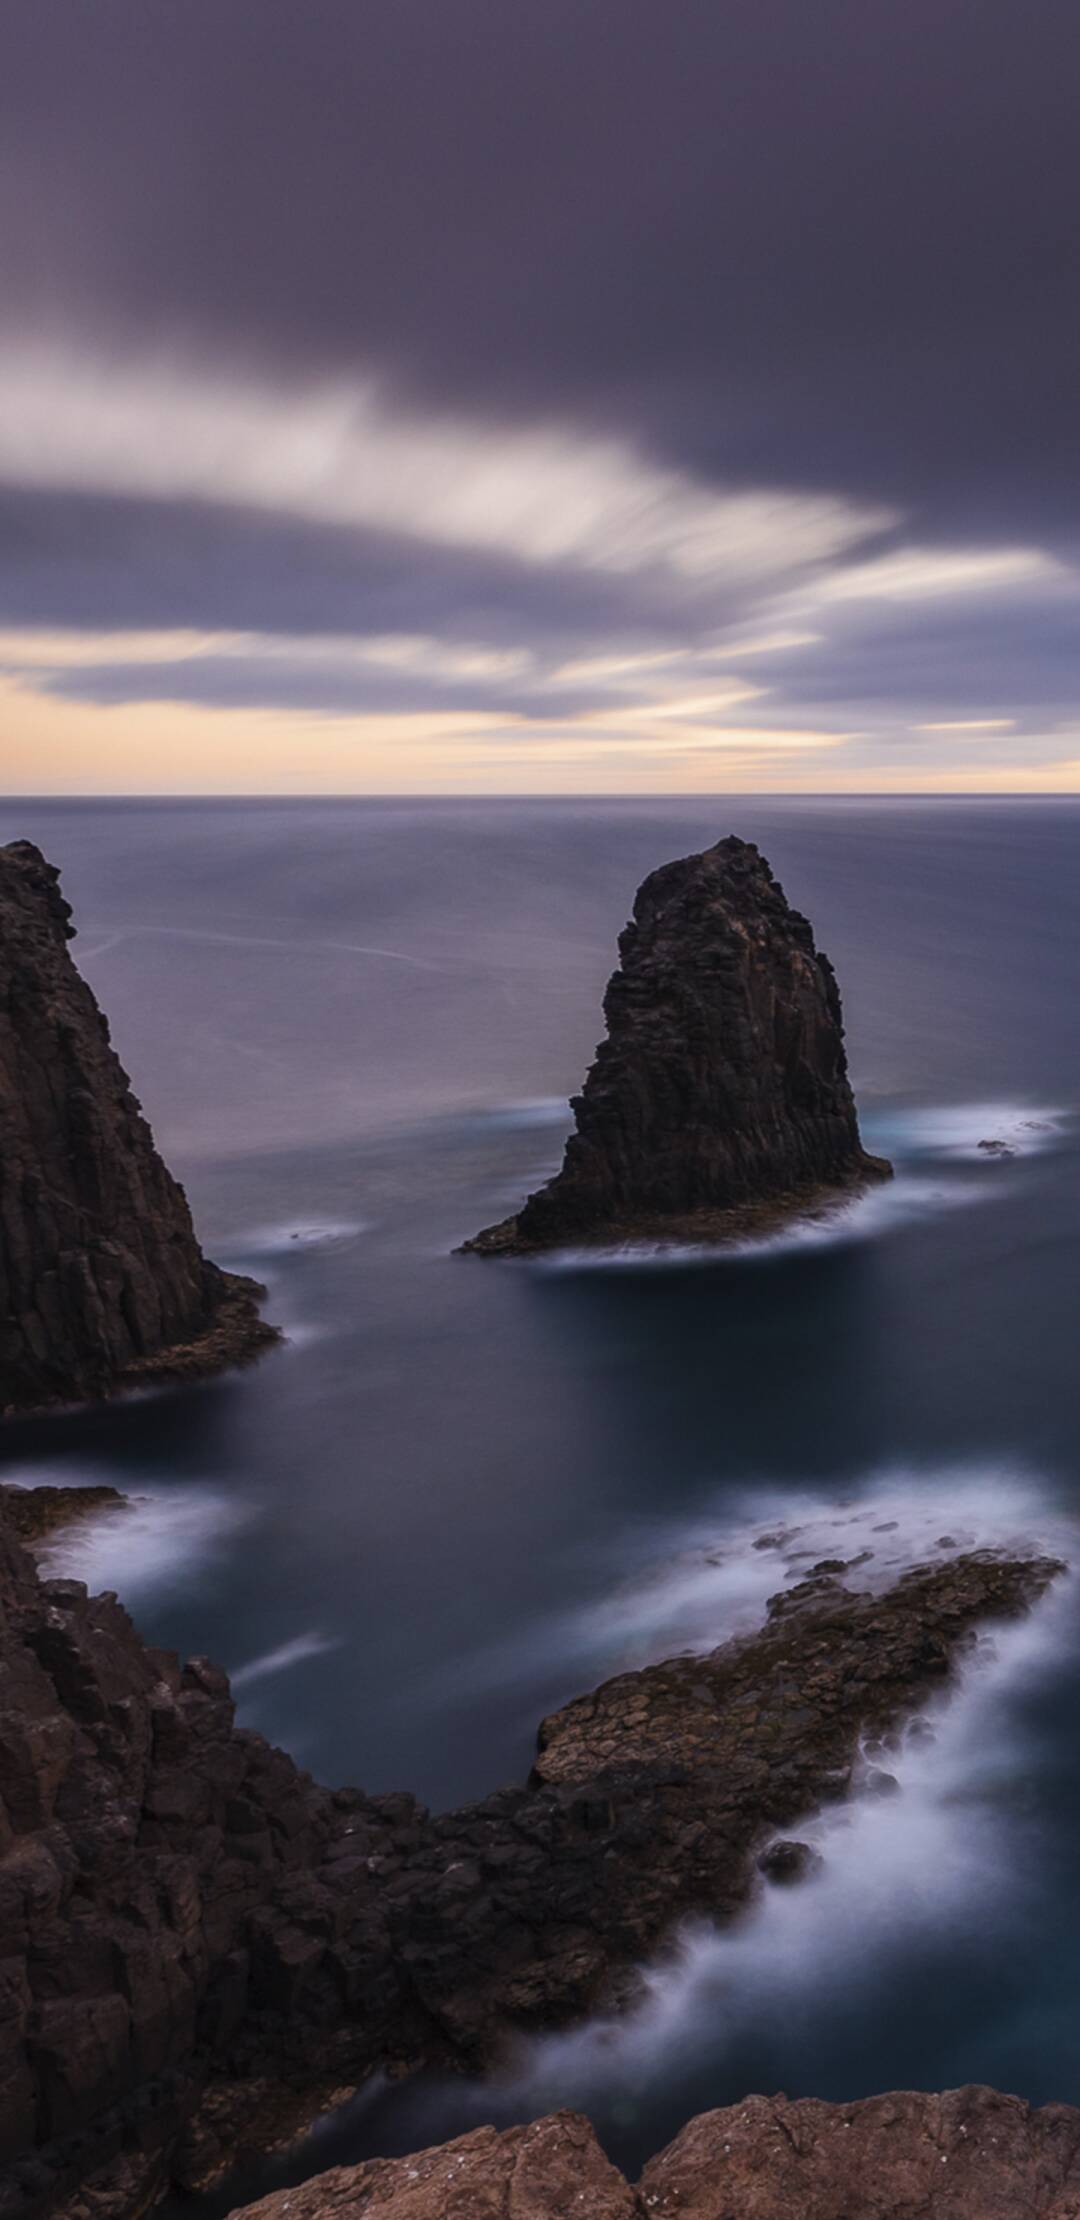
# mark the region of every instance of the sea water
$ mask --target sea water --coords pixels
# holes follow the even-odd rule
[[[150,1640],[214,1657],[233,1670],[240,1713],[327,1781],[412,1790],[442,1808],[526,1776],[539,1717],[606,1674],[760,1624],[768,1598],[823,1555],[864,1555],[859,1577],[883,1585],[907,1564],[972,1546],[1051,1547],[1080,1564],[1080,1390],[1076,1314],[1080,1218],[1080,804],[728,800],[624,802],[23,803],[2,808],[0,838],[34,837],[61,869],[79,930],[72,950],[99,997],[167,1160],[186,1183],[207,1252],[262,1279],[287,1343],[249,1373],[5,1428],[6,1480],[114,1483],[134,1501],[58,1542],[54,1565],[119,1593]],[[1071,1581],[1024,1623],[979,1648],[933,1734],[897,1754],[898,1796],[861,1801],[810,1826],[825,1863],[804,1888],[772,1892],[724,1935],[699,1924],[651,1969],[636,2011],[524,2047],[497,2084],[372,2088],[300,2163],[415,2147],[485,2118],[521,2118],[570,2101],[591,2112],[613,2152],[633,2164],[696,2110],[760,2089],[836,2096],[985,2079],[1035,2097],[1080,2101],[1080,1955],[1072,1914],[1080,1887],[1080,1639]],[[645,871],[733,831],[758,841],[838,968],[866,1143],[895,1161],[894,1183],[743,1253],[632,1251],[500,1264],[451,1253],[557,1167],[573,1092],[593,1052],[617,934]]]

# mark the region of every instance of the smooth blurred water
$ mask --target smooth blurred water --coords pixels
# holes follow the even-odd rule
[[[28,803],[0,810],[0,838],[34,837],[61,867],[80,931],[73,952],[100,997],[168,1162],[185,1179],[208,1252],[261,1275],[290,1343],[251,1374],[5,1429],[5,1478],[109,1479],[140,1499],[135,1514],[73,1538],[64,1564],[120,1591],[151,1639],[210,1654],[236,1670],[240,1711],[322,1777],[454,1803],[526,1774],[539,1716],[608,1671],[749,1625],[834,1519],[871,1531],[879,1576],[951,1538],[1070,1541],[1080,1517],[1080,1389],[1075,1311],[1080,1214],[1080,807],[1071,802],[700,802]],[[1077,1773],[1080,1662],[1071,1600],[1039,1617],[1032,1652],[998,1667],[942,1740],[947,1761],[919,1775],[843,1851],[863,1887],[794,1895],[746,1939],[696,1945],[692,1972],[666,1983],[660,2020],[525,2061],[503,2091],[374,2095],[348,2129],[348,2150],[403,2147],[500,2109],[507,2117],[578,2097],[624,2154],[654,2147],[691,2111],[763,2087],[832,2094],[980,2078],[1080,2101],[1080,1953],[1071,1936],[1080,1869]],[[731,831],[757,839],[838,968],[866,1139],[894,1156],[899,1177],[835,1227],[799,1233],[754,1256],[499,1266],[450,1254],[457,1242],[506,1211],[559,1161],[569,1094],[592,1055],[616,936],[646,870]],[[771,1555],[753,1541],[796,1524],[808,1530]],[[981,1139],[1006,1139],[1017,1153],[990,1159]]]

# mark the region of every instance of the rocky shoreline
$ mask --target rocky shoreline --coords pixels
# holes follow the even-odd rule
[[[256,1734],[237,1730],[224,1674],[146,1647],[114,1597],[91,1598],[77,1581],[43,1579],[11,1535],[0,1504],[0,1768],[4,1783],[0,1916],[8,1954],[0,2058],[4,2220],[52,2211],[63,2196],[85,2189],[98,2213],[132,2216],[171,2180],[194,2188],[383,2069],[396,2074],[432,2064],[472,2073],[490,2067],[521,2032],[556,2027],[633,1995],[636,1968],[689,1913],[727,1920],[763,1885],[758,1859],[823,1801],[851,1794],[865,1777],[867,1738],[885,1738],[946,1682],[985,1622],[1026,1612],[1059,1573],[1056,1560],[975,1554],[915,1570],[882,1595],[861,1594],[826,1564],[775,1600],[763,1630],[701,1658],[676,1658],[608,1682],[543,1722],[532,1780],[455,1812],[431,1816],[411,1796],[323,1790]]]
[[[122,1492],[109,1485],[102,1484],[83,1487],[43,1486],[28,1488],[0,1485],[0,1525],[5,1525],[16,1540],[33,1553],[38,1544],[46,1543],[58,1533],[106,1511],[125,1509],[129,1500]]]
[[[661,867],[644,880],[619,943],[620,963],[603,997],[607,1032],[572,1110],[576,1122],[560,1172],[510,1217],[468,1240],[464,1250],[486,1256],[532,1255],[550,1248],[660,1240],[722,1244],[759,1235],[891,1176],[891,1166],[863,1150],[847,1068],[840,997],[831,963],[816,947],[810,923],[790,906],[757,846],[730,836],[704,852]]]

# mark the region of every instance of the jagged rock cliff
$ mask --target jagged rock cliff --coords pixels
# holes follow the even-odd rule
[[[718,1238],[752,1228],[756,1218],[889,1173],[889,1166],[863,1152],[847,1069],[840,999],[832,966],[815,945],[810,923],[792,908],[755,845],[730,836],[705,852],[654,870],[639,890],[604,1001],[607,1034],[573,1108],[576,1122],[560,1173],[508,1221],[488,1229],[466,1246],[486,1254],[526,1252],[574,1240],[682,1232]]]
[[[275,1337],[257,1314],[254,1284],[225,1274],[202,1257],[184,1194],[162,1162],[109,1038],[107,1023],[68,954],[70,908],[60,893],[57,872],[30,842],[0,847],[0,1411],[106,1394],[125,1381],[167,1372],[194,1374],[247,1358]]]
[[[755,1861],[779,1829],[857,1785],[860,1738],[885,1731],[940,1685],[980,1619],[1021,1613],[1057,1573],[1053,1562],[972,1556],[922,1569],[879,1598],[849,1594],[826,1573],[789,1595],[760,1635],[696,1661],[676,1660],[618,1679],[545,1723],[534,1780],[456,1812],[431,1816],[409,1796],[323,1790],[256,1734],[237,1730],[224,1674],[146,1646],[113,1596],[90,1599],[78,1581],[43,1579],[9,1532],[0,1510],[0,2220],[49,2214],[74,2185],[92,2183],[97,2215],[134,2215],[169,2177],[196,2185],[380,2066],[489,2065],[512,2029],[553,2026],[624,1996],[632,1971],[684,1913],[734,1914],[761,1883]]]
[[[668,2148],[650,2161],[635,2189],[608,2163],[586,2119],[566,2111],[499,2134],[489,2126],[426,2152],[334,2170],[245,2208],[244,2220],[351,2220],[362,2213],[378,2220],[915,2220],[1075,2220],[1080,2208],[1080,2109],[1058,2103],[1037,2109],[985,2087],[971,2086],[942,2094],[899,2092],[846,2104],[758,2097],[693,2118]]]

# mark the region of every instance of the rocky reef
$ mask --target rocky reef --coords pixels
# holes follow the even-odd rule
[[[362,2213],[378,2220],[796,2220],[915,2220],[1073,2220],[1080,2209],[1080,2110],[1060,2104],[1036,2108],[985,2087],[971,2086],[942,2094],[899,2092],[848,2104],[758,2097],[693,2118],[669,2147],[650,2161],[634,2188],[606,2159],[586,2119],[565,2111],[501,2134],[486,2126],[441,2147],[401,2158],[336,2169],[245,2208],[245,2220],[351,2220]]]
[[[645,879],[619,942],[620,963],[604,995],[607,1036],[572,1107],[576,1121],[560,1172],[513,1217],[478,1234],[466,1247],[483,1255],[527,1253],[570,1242],[683,1237],[720,1240],[763,1229],[780,1217],[889,1174],[890,1166],[863,1151],[847,1069],[840,998],[832,965],[816,947],[809,921],[792,909],[758,847],[731,836],[700,854],[665,865]]]
[[[200,2185],[382,2067],[399,2073],[429,2063],[475,2071],[492,2063],[516,2031],[554,2026],[633,1994],[634,1968],[686,1913],[726,1918],[763,1885],[757,1859],[805,1814],[859,1786],[864,1738],[888,1733],[945,1680],[982,1621],[1023,1613],[1060,1570],[1051,1559],[971,1555],[911,1573],[881,1597],[849,1591],[827,1570],[777,1600],[763,1631],[702,1658],[674,1660],[619,1677],[544,1722],[533,1779],[459,1811],[432,1817],[409,1796],[323,1790],[255,1733],[237,1730],[224,1674],[146,1646],[113,1596],[91,1598],[77,1581],[44,1579],[6,1528],[0,1505],[0,2214],[6,2220],[51,2212],[77,2185],[93,2212],[133,2216],[169,2180]]]
[[[162,1376],[192,1377],[249,1359],[277,1337],[258,1315],[256,1283],[219,1271],[200,1251],[183,1191],[164,1166],[109,1038],[107,1023],[67,950],[73,931],[55,870],[29,841],[0,847],[0,1412],[106,1395],[125,1384]]]

